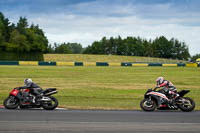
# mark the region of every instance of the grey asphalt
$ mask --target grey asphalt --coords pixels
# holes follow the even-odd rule
[[[173,133],[200,133],[200,111],[187,112],[173,111],[158,111],[154,112],[132,111],[108,111],[72,110],[56,110],[52,111],[40,110],[12,110],[0,109],[0,133],[62,133],[138,133],[156,133],[160,132]]]

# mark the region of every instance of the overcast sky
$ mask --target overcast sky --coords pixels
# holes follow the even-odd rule
[[[181,41],[184,41],[189,47],[190,54],[193,55],[200,52],[200,0],[0,0],[0,10],[11,22],[16,23],[19,19],[20,16],[27,18],[29,23],[39,24],[40,28],[42,28],[50,43],[76,42],[81,43],[84,47],[89,45],[96,40],[100,40],[103,36],[110,37],[116,37],[119,35],[123,38],[130,36],[139,36],[148,39],[154,39],[159,36],[163,35],[169,39],[174,37]]]

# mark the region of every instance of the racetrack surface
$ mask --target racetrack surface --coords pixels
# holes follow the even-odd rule
[[[131,133],[135,132],[142,133],[150,133],[157,132],[176,133],[174,132],[183,133],[190,133],[188,132],[199,133],[200,131],[200,111],[187,112],[173,111],[158,111],[154,112],[132,111],[107,111],[75,110],[56,110],[52,111],[40,110],[12,110],[0,109],[0,133],[55,133],[116,133]]]

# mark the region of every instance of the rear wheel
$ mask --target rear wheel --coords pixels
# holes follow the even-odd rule
[[[150,99],[144,99],[140,102],[140,106],[142,110],[147,111],[154,111],[156,107],[156,102],[154,100]]]
[[[183,98],[182,99],[182,104],[179,105],[179,107],[182,111],[189,112],[193,110],[194,110],[195,106],[195,102],[190,98],[189,97],[185,97]]]
[[[51,99],[51,101],[46,101],[42,103],[42,107],[47,110],[51,110],[55,109],[58,105],[58,101],[55,97],[51,96],[47,97]]]
[[[4,104],[3,102],[5,108],[8,109],[16,109],[19,105],[19,101],[16,97],[12,96],[10,96],[4,100]]]

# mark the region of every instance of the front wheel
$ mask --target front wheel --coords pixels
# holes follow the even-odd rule
[[[188,97],[185,97],[180,100],[182,100],[182,104],[179,105],[179,107],[182,111],[189,112],[193,110],[194,110],[195,106],[195,104],[194,100]]]
[[[140,106],[142,110],[147,111],[154,111],[156,108],[156,102],[154,100],[150,99],[144,99],[140,102]]]
[[[42,103],[42,107],[47,110],[51,110],[55,109],[58,105],[58,101],[55,97],[51,96],[47,97],[51,99],[51,101],[47,101]]]
[[[8,109],[16,109],[19,105],[20,104],[18,99],[17,98],[13,96],[10,96],[4,100],[4,104],[3,102],[5,108]]]

